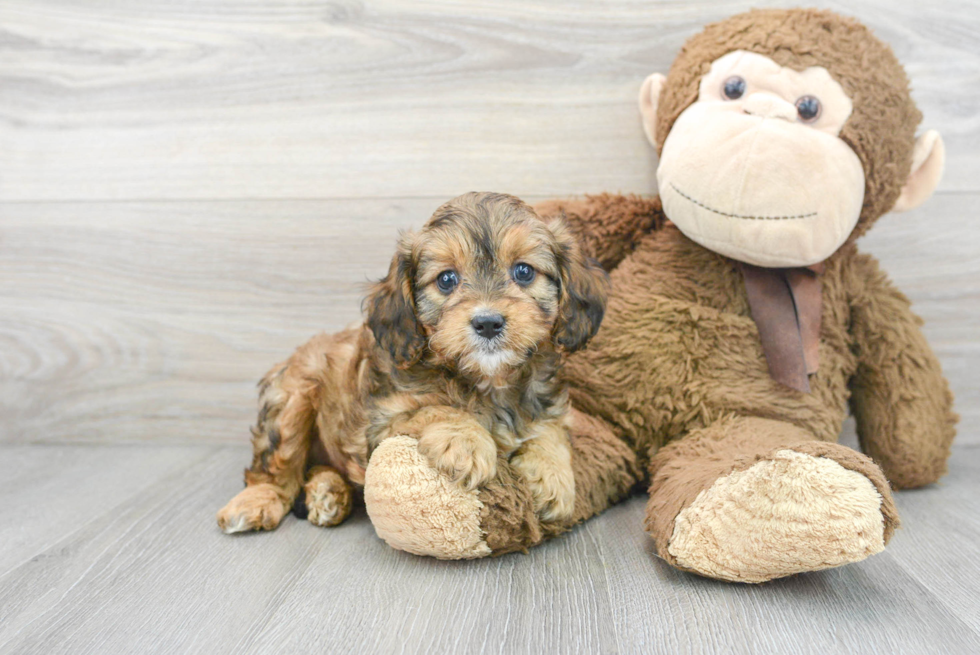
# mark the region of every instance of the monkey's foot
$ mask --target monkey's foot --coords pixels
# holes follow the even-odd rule
[[[418,441],[405,435],[385,439],[372,454],[366,473],[364,493],[367,511],[378,535],[395,549],[442,559],[468,559],[488,556],[491,552],[481,528],[481,512],[484,508],[476,490],[466,490],[432,466],[418,450]]]
[[[837,444],[813,443],[779,451],[745,469],[720,477],[677,515],[667,550],[679,567],[707,576],[725,580],[757,583],[806,571],[815,571],[855,562],[882,551],[897,522],[890,492],[876,466],[868,458]]]

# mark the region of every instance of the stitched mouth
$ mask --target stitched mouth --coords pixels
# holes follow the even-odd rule
[[[776,216],[765,216],[743,215],[725,212],[710,207],[679,190],[671,181],[670,186],[677,194],[698,206],[710,212],[720,215],[728,217],[746,220],[797,220],[809,218],[816,216],[817,212],[796,215]]]

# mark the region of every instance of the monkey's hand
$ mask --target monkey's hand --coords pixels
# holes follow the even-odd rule
[[[637,240],[645,234],[660,228],[665,220],[659,196],[648,198],[632,195],[626,196],[605,193],[574,200],[549,200],[537,204],[533,207],[541,217],[546,219],[563,214],[582,243],[585,253],[599,261],[605,270],[612,271],[631,252]]]
[[[939,363],[920,330],[922,322],[911,310],[909,300],[891,284],[871,256],[856,254],[850,264],[848,290],[851,294],[852,332],[858,355],[858,369],[851,383],[851,409],[855,417],[862,450],[878,463],[894,488],[913,488],[934,482],[946,472],[946,464],[958,417],[952,410],[952,395]]]

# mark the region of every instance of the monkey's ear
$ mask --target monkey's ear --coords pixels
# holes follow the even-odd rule
[[[917,138],[913,152],[913,161],[911,171],[892,210],[898,212],[916,208],[928,199],[936,189],[943,173],[945,158],[945,148],[940,134],[934,130],[929,130]]]
[[[639,105],[642,117],[644,131],[651,145],[657,146],[656,130],[657,112],[661,90],[666,79],[664,75],[655,73],[646,78],[641,87],[639,95]]]
[[[387,276],[373,286],[367,298],[367,323],[379,345],[388,351],[398,367],[403,368],[415,363],[422,354],[426,341],[416,317],[414,298],[414,274],[412,260],[412,251],[415,235],[410,233],[401,238],[397,251],[391,263]]]
[[[598,331],[604,315],[609,288],[608,274],[595,259],[585,256],[578,242],[562,215],[552,220],[548,226],[555,236],[557,244],[557,256],[560,274],[560,286],[559,315],[555,324],[553,340],[568,352],[573,352],[585,346]]]

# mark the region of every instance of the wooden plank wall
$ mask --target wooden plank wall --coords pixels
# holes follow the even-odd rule
[[[335,330],[357,317],[363,281],[383,274],[397,231],[419,224],[445,199],[472,189],[508,191],[530,199],[603,191],[654,192],[656,160],[642,134],[635,105],[636,90],[647,73],[666,70],[684,40],[705,23],[766,2],[530,0],[478,3],[413,1],[213,0],[139,1],[5,0],[0,6],[0,442],[241,442],[252,419],[255,381],[267,367],[318,330]],[[915,212],[887,217],[863,241],[913,300],[952,382],[963,418],[960,442],[980,443],[980,242],[974,210],[980,199],[980,9],[970,3],[865,0],[815,3],[857,16],[888,41],[907,66],[926,126],[942,130],[948,150],[947,172],[937,196]]]

